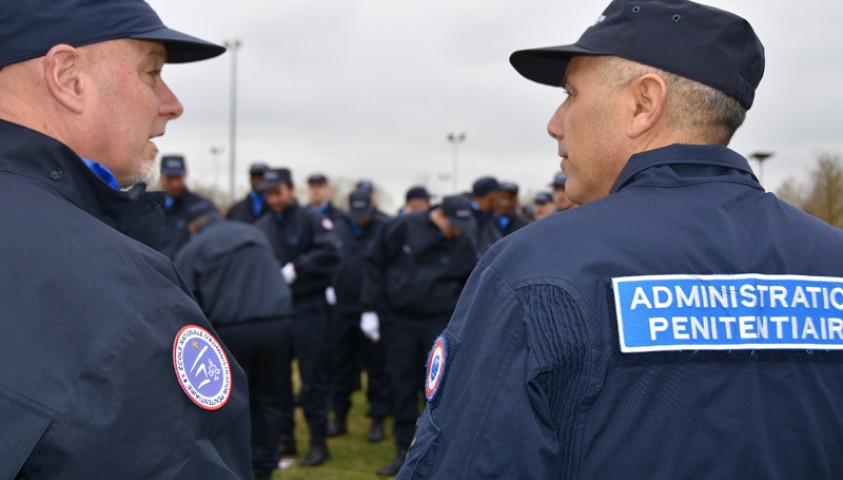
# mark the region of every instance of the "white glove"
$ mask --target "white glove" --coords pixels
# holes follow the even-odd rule
[[[365,312],[361,314],[360,328],[365,336],[374,342],[378,342],[380,338],[379,327],[379,318],[377,312]]]
[[[296,280],[297,276],[294,265],[291,261],[281,268],[281,272],[284,278],[285,282],[289,285],[293,284]]]
[[[325,296],[326,302],[330,305],[336,305],[337,301],[337,299],[335,291],[333,287],[329,286],[325,291]]]

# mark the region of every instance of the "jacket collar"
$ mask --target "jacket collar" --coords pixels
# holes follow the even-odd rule
[[[714,181],[729,181],[742,184],[763,190],[745,158],[733,151],[721,145],[687,145],[678,144],[636,154],[631,157],[617,178],[610,192],[615,193],[632,185],[643,186],[656,186],[665,184],[678,185]],[[653,174],[654,169],[659,169],[657,174]],[[668,167],[663,169],[658,167]]]
[[[163,224],[162,209],[164,196],[163,192],[146,192],[146,185],[139,184],[126,191],[116,191],[96,176],[70,148],[54,139],[31,129],[5,121],[0,119],[0,171],[13,173],[29,179],[41,188],[55,193],[111,227],[156,249],[160,247]]]

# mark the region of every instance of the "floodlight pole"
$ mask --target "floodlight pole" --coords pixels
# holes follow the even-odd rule
[[[463,132],[458,134],[450,133],[447,136],[447,141],[451,143],[453,147],[452,168],[451,181],[452,179],[452,193],[456,194],[458,186],[458,145],[466,140],[466,134]]]
[[[758,175],[759,183],[763,185],[763,163],[775,154],[773,152],[769,152],[757,151],[750,154],[750,158],[755,159],[758,163],[759,168],[758,170],[759,174]]]
[[[236,126],[237,88],[236,84],[237,78],[237,52],[241,46],[240,39],[235,39],[231,41],[225,40],[223,44],[231,53],[231,60],[230,105],[229,136],[229,200],[233,204],[235,200],[236,150]]]

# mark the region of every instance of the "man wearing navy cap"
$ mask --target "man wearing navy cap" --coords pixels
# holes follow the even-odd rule
[[[394,397],[394,422],[393,431],[397,455],[376,473],[387,476],[395,475],[403,463],[411,442],[413,430],[419,411],[419,391],[423,382],[423,361],[432,341],[446,325],[466,280],[476,262],[474,245],[465,233],[476,230],[476,222],[470,199],[462,194],[444,197],[442,204],[426,212],[410,213],[397,218],[386,226],[366,254],[361,299],[362,311],[360,326],[364,334],[374,341],[383,340],[387,356],[387,367]]]
[[[262,182],[264,174],[269,168],[267,165],[261,162],[256,162],[251,165],[249,171],[250,183],[251,189],[247,196],[234,204],[230,207],[226,215],[226,219],[240,221],[246,223],[253,223],[260,217],[269,212],[269,208],[266,202],[265,195],[257,191],[257,186]]]
[[[168,258],[153,249],[160,247],[164,193],[146,193],[144,185],[155,180],[157,148],[151,140],[164,134],[167,122],[180,117],[184,108],[160,76],[164,64],[210,59],[226,49],[167,28],[148,4],[140,0],[109,1],[71,0],[6,0],[0,10],[0,178],[0,203],[7,206],[0,218],[0,249],[3,253],[0,304],[3,334],[0,338],[0,478],[246,478],[250,477],[249,420],[246,378],[202,312]]]
[[[540,220],[552,214],[557,212],[556,206],[553,202],[553,196],[550,192],[544,191],[540,191],[534,196],[533,202],[534,220]]]
[[[405,198],[405,204],[401,209],[400,214],[405,214],[409,213],[427,211],[430,207],[431,195],[424,186],[413,186],[406,191]]]
[[[294,445],[292,441],[293,429],[292,389],[289,367],[293,359],[293,352],[298,360],[302,386],[300,398],[310,432],[310,448],[298,462],[303,466],[318,466],[330,457],[326,442],[328,419],[328,396],[330,384],[329,374],[328,327],[329,320],[324,292],[330,285],[332,275],[339,260],[339,255],[333,222],[315,209],[303,208],[297,204],[291,170],[284,168],[268,170],[257,190],[264,192],[272,212],[258,220],[255,224],[267,237],[285,280],[291,288],[293,296],[293,345],[279,345],[287,354],[285,372],[281,379],[284,392],[285,411],[279,428],[285,454],[293,453]]]
[[[764,49],[747,21],[730,13],[688,1],[615,0],[574,45],[514,52],[510,62],[525,77],[570,92],[546,128],[557,143],[569,198],[580,207],[535,223],[495,244],[475,269],[449,324],[430,352],[425,386],[428,405],[418,424],[413,447],[398,478],[832,478],[843,469],[843,277],[843,233],[764,192],[744,158],[725,147],[751,107],[764,70]]]
[[[553,180],[550,185],[553,190],[553,202],[556,208],[556,211],[566,211],[575,206],[574,204],[568,196],[566,190],[567,177],[563,171],[559,171],[554,176]]]
[[[527,225],[527,221],[518,215],[518,202],[519,186],[513,182],[500,182],[499,187],[499,204],[497,212],[495,214],[499,229],[503,237]]]
[[[492,245],[503,236],[495,217],[500,201],[500,194],[499,183],[496,178],[489,176],[477,178],[472,186],[471,197],[471,204],[476,221],[476,229],[472,232],[464,232],[471,237],[475,245],[477,258],[481,257],[488,249]]]
[[[187,228],[189,213],[196,205],[213,206],[213,202],[203,196],[188,189],[186,184],[187,170],[185,159],[183,155],[165,155],[161,157],[160,178],[160,184],[166,195],[164,205],[164,228],[162,241],[161,252],[173,259],[180,248],[187,243],[190,238],[190,233]]]
[[[376,216],[369,192],[357,190],[349,195],[349,207],[348,218],[335,224],[335,231],[340,247],[340,261],[333,275],[332,285],[336,295],[335,316],[331,325],[332,379],[331,405],[334,413],[333,422],[329,425],[328,436],[336,436],[347,432],[347,420],[351,405],[351,396],[360,376],[360,365],[367,373],[367,399],[370,405],[366,413],[372,420],[368,440],[373,442],[384,440],[383,420],[390,413],[392,406],[391,392],[387,375],[384,342],[374,342],[363,335],[359,324],[363,310],[361,304],[361,288],[363,281],[364,256],[387,223]]]

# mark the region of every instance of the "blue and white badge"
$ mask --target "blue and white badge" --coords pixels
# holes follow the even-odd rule
[[[441,386],[445,371],[447,358],[446,341],[444,336],[439,336],[436,340],[429,354],[426,370],[425,385],[425,395],[428,402],[433,401],[437,394]]]
[[[220,344],[208,331],[201,327],[193,325],[188,325],[181,329],[175,338],[173,356],[174,366],[181,386],[189,398],[198,406],[207,410],[216,410],[221,408],[228,402],[231,392],[231,375],[230,364],[224,351]]]
[[[735,350],[768,349],[843,350],[843,278],[790,275],[741,274],[737,275],[674,275],[623,277],[612,279],[621,352],[625,353],[693,350]]]

